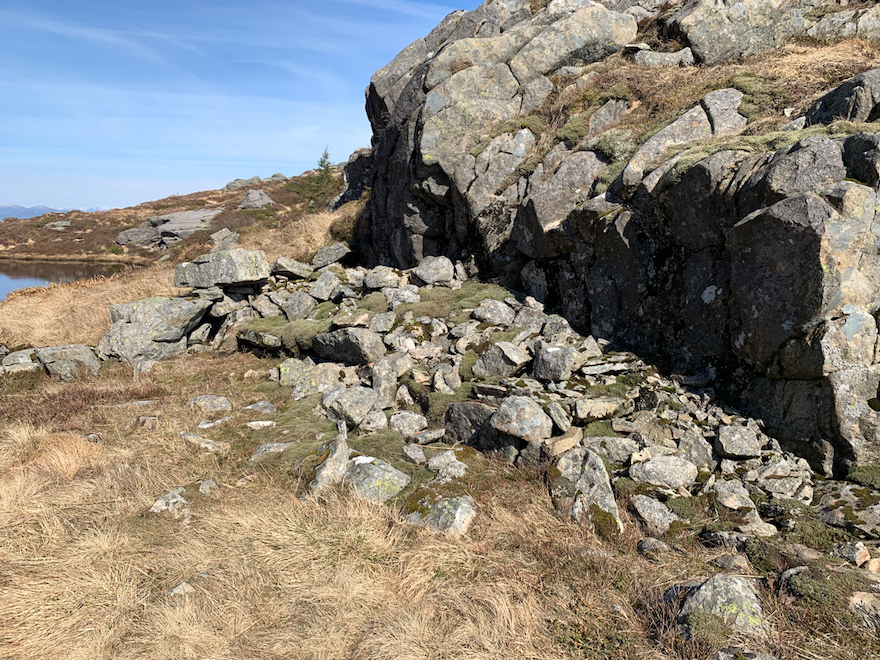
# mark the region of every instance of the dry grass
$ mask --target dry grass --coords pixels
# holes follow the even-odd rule
[[[96,344],[109,328],[109,305],[128,302],[151,296],[178,295],[179,291],[172,286],[173,269],[165,263],[147,268],[130,270],[107,278],[99,278],[30,289],[12,295],[0,304],[0,343],[13,347],[22,345],[45,346],[73,343]]]
[[[228,426],[201,433],[233,442],[233,452],[222,457],[201,451],[178,438],[181,430],[193,431],[202,415],[184,406],[188,397],[209,392],[228,396],[236,409],[265,397],[279,407],[291,439],[299,437],[287,392],[272,383],[241,379],[242,372],[270,366],[253,356],[240,354],[223,359],[196,358],[162,364],[134,384],[128,369],[115,365],[90,382],[65,385],[40,376],[0,390],[0,410],[29,401],[33,409],[76,406],[44,424],[20,412],[0,419],[0,658],[311,659],[315,660],[552,658],[621,659],[708,658],[712,648],[684,640],[675,628],[676,606],[663,604],[662,595],[669,586],[716,572],[707,562],[720,552],[705,550],[688,535],[675,540],[680,550],[651,563],[634,552],[639,533],[624,512],[625,534],[607,543],[553,513],[541,471],[519,471],[483,458],[465,482],[481,505],[477,524],[463,540],[443,538],[406,524],[397,505],[374,506],[340,490],[317,500],[303,496],[297,476],[281,464],[255,466],[246,460],[257,443],[281,439],[281,429],[255,433],[240,429],[247,413],[235,412]],[[766,636],[751,643],[785,660],[811,657],[848,658],[840,634],[816,634],[783,605],[770,598],[765,604],[771,623]],[[188,508],[177,515],[148,513],[153,500],[177,486],[187,486]],[[209,476],[221,485],[210,497],[198,494],[192,484]],[[152,428],[128,423],[140,415],[157,415],[160,423]],[[165,593],[185,580],[194,588],[188,595],[170,596]],[[155,406],[119,407],[145,397],[159,400]],[[87,431],[101,434],[101,445],[86,441]]]
[[[244,232],[241,241],[242,248],[263,250],[270,260],[283,256],[301,259],[309,259],[320,248],[336,240],[350,240],[357,229],[357,222],[363,211],[365,200],[348,203],[332,213],[325,212],[302,215],[283,222],[276,228],[262,228]]]

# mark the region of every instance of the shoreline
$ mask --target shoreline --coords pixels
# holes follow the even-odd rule
[[[144,257],[124,257],[120,255],[35,255],[9,254],[0,252],[0,261],[34,262],[55,263],[84,263],[133,266],[146,266],[155,263],[155,261]]]

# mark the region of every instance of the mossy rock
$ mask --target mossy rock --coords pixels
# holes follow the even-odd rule
[[[866,465],[852,468],[847,475],[846,479],[852,482],[880,490],[880,465]]]

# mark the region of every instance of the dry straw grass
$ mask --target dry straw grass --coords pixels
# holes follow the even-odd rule
[[[162,264],[151,267],[126,271],[107,278],[96,278],[46,287],[37,287],[12,295],[0,304],[0,343],[13,347],[22,345],[45,346],[73,343],[96,344],[109,328],[109,306],[153,296],[178,294],[180,290],[172,287],[173,271],[169,265]]]
[[[355,230],[357,222],[365,204],[365,200],[346,204],[334,212],[327,212],[304,214],[282,222],[278,228],[269,229],[260,227],[245,231],[240,242],[243,248],[263,250],[271,261],[281,256],[307,260],[319,249],[336,239],[349,240]]]

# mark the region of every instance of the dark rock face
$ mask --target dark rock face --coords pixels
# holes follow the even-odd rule
[[[410,268],[427,256],[444,255],[475,272],[495,276],[555,308],[579,330],[664,358],[671,369],[698,376],[730,401],[765,420],[770,430],[787,446],[824,468],[880,461],[879,417],[869,404],[879,394],[874,355],[880,275],[873,185],[880,179],[880,141],[871,133],[842,138],[792,133],[790,145],[768,152],[687,148],[688,141],[739,133],[748,121],[737,112],[742,95],[736,90],[715,90],[637,150],[608,194],[590,198],[608,162],[585,141],[577,151],[560,142],[528,175],[519,170],[537,137],[521,124],[487,139],[489,130],[527,112],[547,75],[603,58],[610,50],[573,40],[571,29],[589,14],[596,33],[620,47],[636,36],[629,19],[660,15],[650,3],[611,3],[603,8],[554,1],[532,15],[527,3],[490,0],[474,12],[450,14],[429,36],[412,44],[371,80],[366,107],[374,130],[374,175],[371,201],[373,250],[381,263]],[[817,23],[804,15],[813,2],[779,8],[768,2],[718,6],[692,0],[668,18],[699,61],[712,62],[772,48],[790,35],[807,33]],[[822,98],[803,121],[808,127],[841,118],[864,122],[876,116],[878,71],[863,73]],[[871,18],[860,9],[850,17],[859,32],[871,37]]]

